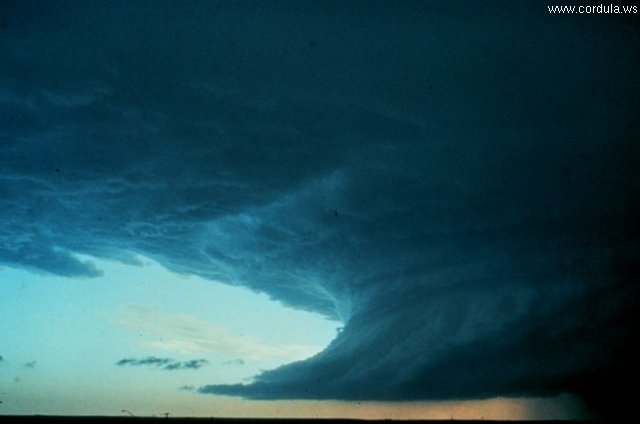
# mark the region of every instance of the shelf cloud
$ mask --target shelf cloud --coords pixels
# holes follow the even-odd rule
[[[312,311],[339,322],[343,328],[323,353],[258,375],[250,385],[204,385],[199,392],[259,398],[362,399],[372,400],[453,399],[576,393],[607,413],[632,397],[615,383],[620,376],[638,378],[637,338],[640,158],[638,26],[626,16],[552,16],[537,2],[401,2],[128,2],[35,4],[23,1],[3,3],[5,24],[0,41],[0,263],[65,276],[92,278],[102,271],[76,253],[134,263],[137,253],[155,259],[171,270],[251,288],[292,307]],[[122,359],[139,366],[146,360]]]

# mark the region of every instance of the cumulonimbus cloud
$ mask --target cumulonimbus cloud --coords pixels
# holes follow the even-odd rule
[[[550,16],[545,6],[533,2],[468,5],[411,2],[296,4],[285,2],[270,7],[237,3],[177,7],[174,2],[37,5],[38,15],[30,2],[14,2],[7,8],[1,50],[0,88],[0,262],[68,276],[92,277],[101,273],[92,263],[75,258],[73,252],[133,262],[136,253],[146,255],[177,272],[190,273],[262,291],[288,305],[313,311],[342,322],[343,329],[327,349],[313,358],[264,373],[248,385],[202,387],[200,391],[263,398],[431,399],[576,392],[607,407],[625,402],[625,394],[613,388],[618,375],[638,376],[635,323],[638,294],[639,151],[637,27],[626,17]]]

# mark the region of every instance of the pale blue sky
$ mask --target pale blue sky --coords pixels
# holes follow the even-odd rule
[[[195,277],[172,273],[148,258],[140,257],[142,265],[138,266],[82,257],[93,261],[105,273],[99,278],[68,278],[7,267],[0,269],[2,283],[0,301],[0,344],[3,360],[0,364],[0,383],[6,400],[2,412],[13,411],[12,404],[25,404],[35,391],[50,391],[63,398],[74,391],[97,390],[117,394],[124,404],[142,393],[162,392],[165,397],[180,396],[178,389],[183,386],[199,386],[215,382],[231,384],[244,382],[264,369],[271,369],[288,362],[306,358],[322,350],[334,337],[338,323],[312,313],[286,308],[266,296],[241,287],[233,287]],[[209,362],[201,368],[169,371],[154,367],[136,366],[115,366],[116,362],[124,358],[144,358],[151,356],[184,361],[203,358]],[[30,406],[32,412],[43,412],[37,402]],[[61,401],[58,412],[64,412],[68,406]],[[206,396],[189,392],[190,396]],[[31,367],[25,364],[36,361]]]

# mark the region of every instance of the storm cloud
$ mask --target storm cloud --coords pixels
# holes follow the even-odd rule
[[[207,385],[199,391],[256,398],[407,399],[456,399],[508,395],[578,393],[607,413],[632,397],[615,388],[620,375],[638,379],[637,352],[630,342],[637,337],[638,283],[640,93],[637,15],[551,15],[540,2],[177,2],[7,2],[2,3],[0,94],[0,262],[65,276],[96,277],[101,271],[75,253],[135,263],[135,254],[151,257],[173,271],[252,288],[293,307],[312,311],[341,322],[344,328],[322,354],[258,375],[251,385]]]

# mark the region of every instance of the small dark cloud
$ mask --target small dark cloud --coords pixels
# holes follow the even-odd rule
[[[196,387],[192,385],[184,385],[179,388],[179,390],[183,391],[187,391],[192,392],[196,391]]]
[[[163,368],[166,370],[176,370],[181,369],[182,365],[180,362],[176,362],[167,365]]]
[[[149,357],[144,359],[138,360],[138,362],[134,365],[145,365],[158,366],[162,366],[171,362],[171,359],[165,358]]]
[[[244,365],[245,363],[243,359],[238,358],[236,359],[235,359],[223,362],[222,365]]]
[[[35,367],[37,362],[34,360],[35,361],[31,361],[24,364],[25,367],[29,368],[33,368]]]
[[[209,362],[204,359],[197,359],[185,361],[178,361],[168,358],[160,358],[152,356],[140,359],[126,358],[119,360],[115,365],[122,366],[126,365],[135,366],[148,366],[160,368],[166,370],[198,369],[207,364]]]
[[[167,365],[162,369],[169,370],[192,369],[198,369],[209,362],[201,358],[196,360],[192,360],[181,362],[176,361]]]
[[[196,359],[198,360],[193,360],[187,361],[182,363],[182,368],[189,369],[198,369],[207,364],[209,362],[203,359]]]
[[[121,366],[125,365],[138,366],[152,366],[161,367],[174,362],[172,359],[166,358],[160,358],[151,356],[144,358],[140,359],[128,358],[122,359],[117,362],[116,365]]]
[[[3,356],[1,354],[0,357],[0,362],[4,360]]]

